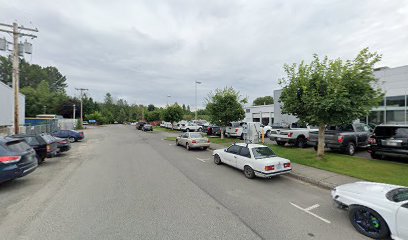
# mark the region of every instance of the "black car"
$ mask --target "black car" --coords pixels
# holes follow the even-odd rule
[[[221,127],[213,125],[214,126],[209,126],[207,129],[207,135],[209,136],[213,135],[214,136],[221,136]]]
[[[8,136],[11,138],[26,140],[24,141],[35,150],[38,161],[39,164],[43,162],[47,156],[47,151],[51,148],[43,138],[43,137],[38,134],[20,134],[16,135]]]
[[[58,153],[69,151],[71,149],[71,145],[69,141],[66,139],[61,138],[57,137],[52,137],[56,140],[58,149]]]
[[[53,136],[46,133],[44,133],[39,135],[47,144],[47,157],[50,158],[54,157],[58,155],[58,146],[57,142]]]
[[[9,138],[10,137],[4,138],[0,137],[0,182],[3,182],[11,180],[22,177],[34,171],[38,167],[38,162],[35,150],[26,143],[23,139]]]
[[[368,151],[373,159],[379,159],[385,156],[398,156],[408,158],[408,125],[379,125],[375,127],[373,135],[369,139],[369,147]]]
[[[74,142],[80,141],[80,140],[84,139],[84,134],[82,131],[80,132],[73,130],[60,130],[53,133],[52,132],[52,136],[61,138],[65,138],[69,140],[69,142],[73,143]]]
[[[141,130],[142,130],[144,125],[148,123],[144,122],[138,122],[136,125],[136,129]]]
[[[148,125],[147,123],[143,125],[142,130],[145,131],[153,131],[153,126],[149,124]]]

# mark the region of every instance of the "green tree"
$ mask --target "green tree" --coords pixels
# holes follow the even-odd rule
[[[263,105],[269,105],[274,103],[274,100],[272,96],[266,96],[262,97],[259,97],[254,100],[253,103],[254,106]]]
[[[155,109],[157,110],[151,111],[146,112],[145,117],[148,122],[159,121],[161,120],[161,110],[159,109]]]
[[[164,121],[171,122],[171,123],[180,121],[181,120],[182,120],[184,112],[183,111],[182,107],[180,107],[177,103],[166,107],[163,112],[163,117]]]
[[[147,110],[150,112],[154,111],[156,108],[153,104],[149,104],[147,107]]]
[[[206,109],[209,115],[210,121],[215,124],[222,126],[226,126],[229,122],[242,120],[245,116],[245,112],[243,106],[247,101],[247,99],[242,97],[239,92],[230,87],[222,89],[216,89],[214,93],[210,92],[206,100]],[[223,138],[223,134],[221,137]]]
[[[282,113],[291,114],[297,117],[302,122],[311,125],[319,126],[318,149],[317,154],[320,158],[324,156],[325,128],[328,125],[334,125],[347,124],[368,114],[371,109],[379,104],[383,96],[381,90],[375,87],[378,80],[374,77],[374,65],[380,61],[381,56],[376,53],[370,53],[368,48],[364,48],[357,56],[354,60],[343,61],[339,59],[334,60],[330,60],[326,57],[322,60],[315,54],[312,63],[308,64],[303,62],[299,65],[294,64],[283,66],[287,76],[281,80],[281,85],[284,85],[280,100],[283,104]]]
[[[106,124],[107,122],[105,118],[104,117],[101,112],[97,111],[95,111],[95,112],[91,114],[88,114],[84,117],[88,120],[96,120],[97,124]]]

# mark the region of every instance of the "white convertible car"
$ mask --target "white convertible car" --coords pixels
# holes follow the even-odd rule
[[[289,173],[292,169],[290,160],[279,157],[268,147],[263,145],[256,144],[252,144],[238,143],[231,146],[225,149],[218,149],[213,152],[214,159],[214,163],[218,165],[224,163],[234,167],[242,170],[247,178],[254,178],[255,176],[262,177],[270,177],[283,174]]]
[[[408,187],[370,182],[357,182],[339,186],[332,190],[332,196],[336,204],[341,208],[348,209],[349,213],[349,218],[352,224],[358,232],[368,237],[376,239],[387,239],[390,237],[395,240],[408,240]]]

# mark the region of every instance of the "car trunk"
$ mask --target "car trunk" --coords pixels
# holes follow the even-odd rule
[[[377,145],[380,146],[388,148],[408,149],[408,127],[401,127],[397,126],[393,127],[387,127],[389,126],[385,127],[377,127],[375,131],[375,136]]]
[[[27,144],[24,141],[20,140],[13,140],[15,141],[10,141],[6,143],[6,147],[12,152],[16,153],[16,155],[21,156],[20,160],[17,164],[23,171],[32,167],[33,165],[34,159],[36,158],[35,151]]]

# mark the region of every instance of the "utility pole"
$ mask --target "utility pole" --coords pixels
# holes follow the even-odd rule
[[[169,104],[169,98],[172,96],[168,95],[167,95],[167,107]]]
[[[76,106],[77,105],[73,104],[73,119],[75,120]]]
[[[88,89],[82,88],[74,88],[79,91],[80,91],[80,105],[81,103],[80,108],[80,126],[82,126],[83,120],[83,93],[84,91],[88,91]]]
[[[47,106],[45,105],[43,106],[44,114],[46,114],[46,112]]]
[[[195,81],[195,103],[196,107],[195,116],[195,120],[197,120],[197,113],[198,109],[197,100],[197,84],[201,84],[203,83],[199,81]]]
[[[8,30],[0,29],[0,32],[4,32],[9,33],[13,35],[13,56],[12,69],[13,67],[12,77],[14,92],[14,130],[15,134],[19,134],[19,124],[20,126],[19,119],[19,60],[20,62],[19,55],[19,42],[18,44],[19,37],[25,36],[28,37],[35,38],[38,36],[31,34],[23,33],[20,31],[25,31],[38,32],[38,29],[27,28],[23,26],[19,26],[15,21],[12,25],[8,24],[0,23],[0,27],[8,28]]]

